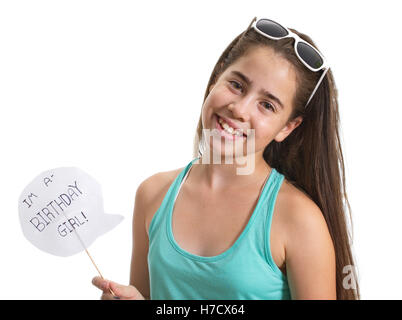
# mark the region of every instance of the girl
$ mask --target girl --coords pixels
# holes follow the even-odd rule
[[[157,173],[141,183],[136,192],[133,223],[133,244],[130,285],[125,286],[95,276],[92,283],[104,292],[101,299],[360,299],[359,287],[353,275],[350,283],[350,268],[355,269],[347,231],[345,205],[351,210],[345,190],[344,165],[339,136],[339,118],[336,86],[331,72],[310,37],[271,20],[254,18],[247,29],[233,40],[221,55],[214,68],[207,87],[195,138],[193,160],[183,168],[168,172]],[[211,163],[211,159],[224,159],[233,154],[253,168],[245,174],[239,174],[239,161],[222,164]]]

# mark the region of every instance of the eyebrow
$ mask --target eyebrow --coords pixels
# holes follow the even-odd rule
[[[268,91],[264,90],[262,90],[263,95],[277,102],[282,109],[284,109],[284,107],[280,99]],[[253,84],[252,83],[252,81],[246,76],[242,73],[238,71],[235,70],[230,72],[235,75],[236,75],[249,85]]]

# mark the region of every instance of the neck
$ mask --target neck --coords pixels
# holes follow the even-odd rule
[[[209,189],[215,191],[243,188],[253,184],[262,184],[272,169],[265,161],[262,156],[262,152],[240,159],[233,159],[232,164],[221,161],[221,163],[215,163],[218,161],[209,161],[204,156],[193,163],[196,167],[198,181]]]

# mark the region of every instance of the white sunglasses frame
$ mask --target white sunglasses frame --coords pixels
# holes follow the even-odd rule
[[[329,66],[326,58],[315,48],[310,44],[301,38],[296,34],[281,24],[273,20],[266,18],[259,18],[255,17],[253,22],[251,26],[255,31],[264,36],[270,39],[274,40],[278,40],[286,38],[292,38],[295,40],[294,45],[294,50],[297,56],[302,63],[310,70],[314,72],[317,72],[324,69],[324,71],[321,76],[315,88],[311,94],[305,106],[305,108],[307,107],[323,79],[329,69]],[[297,49],[297,43],[303,43],[307,45],[315,51],[320,56],[323,61],[323,65],[318,68],[313,68],[306,63],[300,56]],[[266,20],[271,21],[285,29],[289,33],[285,36],[281,37],[274,37],[266,34],[258,29],[256,25],[261,20]]]

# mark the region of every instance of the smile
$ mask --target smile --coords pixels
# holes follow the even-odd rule
[[[219,131],[225,136],[232,139],[242,138],[246,138],[246,136],[243,132],[242,129],[235,129],[232,127],[220,117],[217,114],[217,121],[216,126]]]

